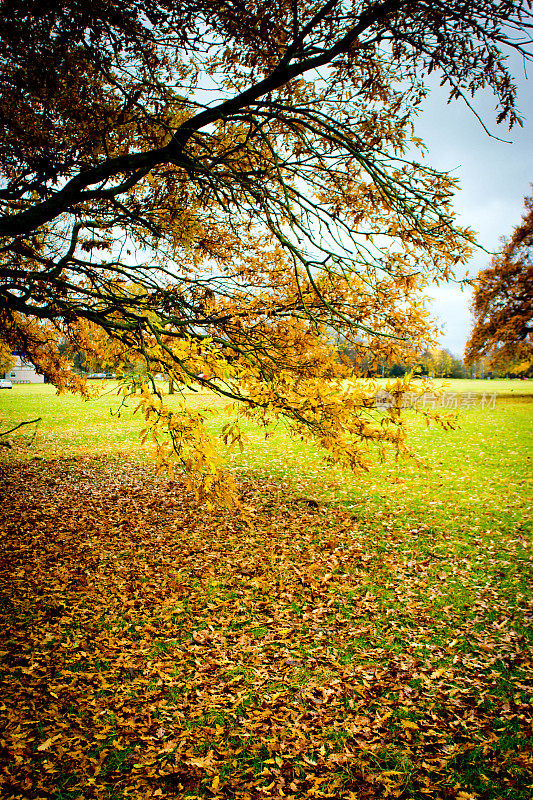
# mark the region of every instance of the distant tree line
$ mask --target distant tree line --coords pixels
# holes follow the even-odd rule
[[[516,378],[533,377],[533,366],[529,362],[518,359],[501,366],[493,365],[488,357],[482,357],[477,360],[467,364],[463,358],[455,355],[448,349],[434,348],[428,349],[411,359],[409,363],[383,362],[377,366],[373,365],[369,362],[368,366],[361,362],[359,354],[351,348],[340,344],[339,349],[339,356],[344,363],[352,363],[355,370],[360,370],[369,377],[401,377],[410,372],[424,376],[439,378],[466,379],[509,378]]]

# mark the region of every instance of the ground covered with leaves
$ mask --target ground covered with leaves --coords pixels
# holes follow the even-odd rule
[[[367,514],[363,503],[349,510],[291,494],[272,481],[256,480],[242,486],[247,517],[198,508],[180,484],[158,477],[138,463],[76,458],[11,460],[1,466],[3,541],[0,557],[0,599],[4,624],[0,653],[3,728],[0,734],[0,793],[7,798],[240,798],[338,798],[372,800],[379,798],[528,800],[533,795],[531,550],[526,530],[514,522],[491,529],[458,530]]]

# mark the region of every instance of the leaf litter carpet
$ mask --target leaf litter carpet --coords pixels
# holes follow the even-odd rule
[[[183,487],[138,465],[95,459],[33,460],[1,465],[3,534],[0,558],[0,597],[3,621],[0,651],[2,728],[0,732],[0,794],[7,798],[234,798],[407,798],[530,798],[533,792],[531,721],[532,668],[525,542],[518,536],[499,543],[494,558],[477,570],[475,558],[447,539],[437,555],[438,535],[419,523],[415,532],[390,530],[365,517],[296,496],[268,481],[251,481],[241,487],[248,516],[197,507]],[[509,581],[502,581],[501,553],[516,567]]]

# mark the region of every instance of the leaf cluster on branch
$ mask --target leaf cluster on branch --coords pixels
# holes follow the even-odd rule
[[[96,357],[110,351],[115,364],[142,358],[149,374],[164,373],[181,388],[200,381],[233,400],[262,422],[285,415],[299,435],[312,435],[348,462],[359,463],[358,442],[400,442],[401,426],[372,417],[362,388],[349,400],[332,389],[332,381],[344,378],[332,342],[340,336],[368,362],[399,361],[433,338],[422,293],[429,283],[453,277],[454,265],[469,258],[473,232],[455,228],[451,201],[457,182],[423,163],[413,125],[430,72],[439,72],[453,99],[468,100],[479,89],[490,88],[498,99],[499,121],[521,122],[515,109],[515,88],[504,59],[510,49],[530,59],[532,17],[528,2],[383,0],[248,1],[174,0],[1,0],[0,5],[0,70],[3,89],[0,105],[0,321],[5,342],[23,352],[62,389],[86,390],[64,361],[62,346]],[[167,409],[152,382],[145,400],[148,419],[170,432],[174,454],[191,467],[180,442],[204,441],[200,420]],[[212,469],[202,445],[200,472]]]

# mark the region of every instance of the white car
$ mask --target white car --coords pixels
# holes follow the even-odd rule
[[[11,381],[6,379],[0,379],[0,389],[10,389],[14,386],[13,385]]]

